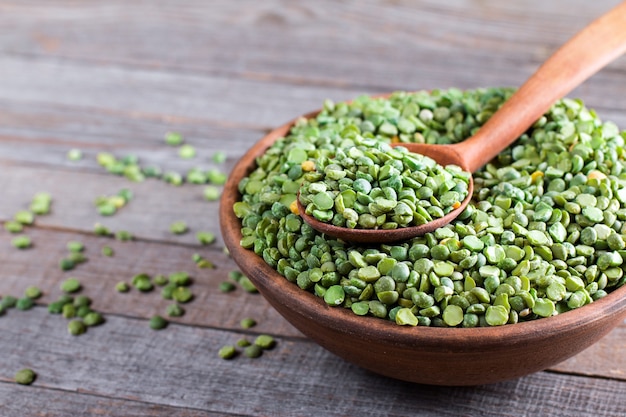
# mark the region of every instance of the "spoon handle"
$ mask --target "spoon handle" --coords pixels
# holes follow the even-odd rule
[[[453,146],[466,163],[465,168],[473,172],[486,164],[521,135],[553,105],[555,101],[563,97],[603,67],[621,55],[626,51],[626,3],[625,1],[591,23],[572,38],[553,54],[501,107],[479,130],[475,135],[465,141]]]

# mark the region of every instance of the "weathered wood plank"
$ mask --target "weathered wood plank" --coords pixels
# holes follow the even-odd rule
[[[18,161],[75,168],[96,169],[95,157],[98,152],[111,152],[121,157],[130,154],[138,156],[143,163],[155,165],[184,173],[191,167],[220,168],[219,164],[211,164],[211,157],[218,152],[226,152],[231,163],[263,135],[263,130],[240,127],[224,127],[203,120],[183,117],[170,117],[165,114],[160,117],[153,117],[112,110],[102,111],[92,111],[78,107],[65,107],[43,103],[29,103],[0,101],[0,159],[6,161]],[[190,161],[178,158],[177,149],[164,144],[164,134],[171,131],[180,132],[188,143],[197,148],[198,156]],[[67,161],[67,151],[75,147],[83,151],[84,159],[80,161]]]
[[[130,6],[123,2],[58,2],[52,5],[46,2],[9,2],[4,8],[0,22],[10,33],[0,44],[0,49],[8,52],[66,57],[99,61],[226,74],[255,78],[278,76],[298,83],[303,79],[324,84],[379,86],[385,89],[412,88],[425,85],[443,86],[430,82],[434,72],[448,72],[449,81],[445,85],[471,86],[478,69],[488,70],[493,85],[521,83],[520,73],[499,71],[503,66],[535,65],[544,60],[547,54],[593,18],[615,5],[618,1],[572,2],[566,9],[558,2],[527,1],[523,6],[493,0],[477,2],[462,0],[449,2],[422,1],[418,2],[396,1],[341,2],[323,1],[314,3],[274,1],[266,2],[163,2],[158,5],[137,3]],[[125,17],[122,21],[110,18],[118,14]],[[626,59],[615,67],[624,69]]]
[[[512,62],[496,66],[484,61],[473,69],[459,62],[456,68],[463,68],[463,72],[442,72],[440,64],[432,68],[432,74],[420,73],[419,82],[390,88],[316,86],[195,74],[148,69],[127,68],[61,61],[48,58],[26,58],[2,55],[0,59],[0,77],[3,81],[0,100],[20,102],[49,103],[61,107],[77,107],[91,111],[105,111],[109,109],[145,118],[178,118],[201,119],[217,126],[268,127],[276,126],[296,116],[319,108],[324,99],[347,100],[362,94],[375,94],[400,89],[446,88],[450,87],[467,88],[518,85],[534,71],[535,67]],[[626,107],[615,90],[623,76],[603,70],[571,95],[584,98],[591,106],[622,110]],[[460,74],[470,74],[467,81],[456,79]],[[520,81],[507,80],[513,73]],[[488,71],[495,71],[493,78]]]
[[[329,97],[336,99],[349,99],[366,92],[362,89],[316,86],[316,87],[270,83],[251,80],[162,71],[151,69],[129,69],[121,67],[38,58],[28,58],[0,55],[0,100],[22,103],[49,103],[61,108],[72,107],[90,111],[114,111],[141,118],[164,118],[199,120],[218,126],[231,126],[235,123],[243,128],[265,128],[279,125],[299,115],[320,107],[323,100]]]
[[[128,400],[115,399],[75,392],[62,391],[20,386],[12,383],[0,383],[0,398],[6,399],[0,405],[0,411],[4,417],[22,417],[26,415],[33,415],[49,417],[83,417],[106,416],[143,417],[168,416],[179,417],[196,417],[203,416],[210,417],[225,416],[225,413],[214,413],[196,409],[166,406]],[[227,414],[232,417],[237,415]]]
[[[219,290],[219,283],[229,281],[228,272],[239,269],[233,261],[219,249],[147,242],[117,242],[112,239],[64,232],[55,232],[33,229],[28,232],[35,245],[29,250],[20,250],[10,247],[10,237],[6,233],[0,234],[0,263],[4,265],[0,271],[0,294],[20,297],[29,285],[38,286],[45,293],[39,302],[47,304],[57,299],[62,293],[59,287],[62,281],[69,277],[77,277],[81,282],[84,289],[80,292],[94,299],[93,308],[105,314],[112,313],[147,319],[156,313],[166,317],[166,308],[172,301],[162,299],[159,287],[148,293],[141,293],[135,289],[128,293],[120,294],[114,288],[119,281],[131,282],[134,275],[141,273],[166,275],[178,271],[187,271],[194,279],[192,290],[195,299],[184,306],[186,311],[185,316],[171,320],[191,325],[240,330],[240,320],[247,317],[255,318],[259,324],[253,329],[260,332],[271,331],[277,335],[301,337],[300,333],[289,324],[258,294],[249,294],[239,287],[234,292],[224,293]],[[88,261],[65,273],[58,266],[59,260],[67,255],[66,243],[72,240],[79,240],[85,244]],[[193,253],[199,253],[214,262],[216,269],[198,269],[192,259]],[[114,257],[104,257],[100,252],[102,245],[110,245],[115,251]]]
[[[0,219],[5,220],[10,219],[19,210],[27,209],[34,194],[41,191],[49,192],[53,198],[52,214],[37,217],[37,224],[44,226],[65,228],[92,233],[95,222],[99,222],[113,230],[128,230],[136,236],[149,239],[188,244],[197,244],[195,233],[199,231],[207,231],[215,233],[218,238],[214,246],[221,247],[223,243],[219,234],[218,202],[209,202],[204,199],[202,185],[188,184],[181,186],[174,186],[157,179],[148,179],[139,183],[131,182],[123,177],[102,173],[81,172],[77,170],[61,170],[42,167],[33,167],[18,165],[3,165],[2,170],[7,174],[0,176],[0,187],[3,191],[3,197],[0,201]],[[94,202],[97,197],[114,195],[124,188],[130,189],[134,194],[132,199],[113,216],[101,216],[97,211]],[[168,229],[174,221],[186,221],[191,232],[181,235],[173,235]]]
[[[92,329],[79,338],[71,336],[61,329],[63,318],[49,316],[41,307],[29,312],[12,312],[0,320],[0,329],[5,337],[0,340],[3,356],[0,371],[3,380],[8,381],[16,370],[26,366],[36,369],[40,376],[30,389],[41,387],[59,390],[58,399],[66,392],[77,392],[120,400],[140,401],[160,406],[183,407],[217,413],[282,416],[307,415],[313,410],[320,415],[331,416],[365,414],[369,416],[404,416],[409,415],[442,416],[472,415],[491,416],[513,415],[518,416],[550,415],[559,417],[572,416],[618,416],[626,413],[624,398],[626,382],[579,377],[543,372],[516,380],[488,386],[453,388],[414,385],[377,376],[350,365],[313,344],[296,339],[280,339],[276,348],[255,361],[241,356],[232,361],[224,361],[215,356],[219,346],[236,341],[243,334],[187,326],[173,325],[161,332],[151,331],[142,321],[113,316],[105,327]]]
[[[561,372],[583,375],[602,375],[611,378],[626,380],[626,321],[605,337],[581,353],[553,367],[553,370]]]

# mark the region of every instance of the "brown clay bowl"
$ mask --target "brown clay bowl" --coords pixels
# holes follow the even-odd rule
[[[224,189],[220,205],[220,223],[224,241],[236,263],[274,308],[295,327],[320,345],[345,360],[376,373],[397,379],[418,383],[454,386],[487,384],[518,377],[546,369],[580,352],[600,339],[626,318],[626,286],[619,288],[602,299],[578,309],[552,317],[505,326],[484,328],[452,328],[406,327],[381,319],[357,316],[347,309],[329,306],[321,299],[285,279],[253,252],[240,247],[240,220],[233,214],[232,206],[240,197],[236,184],[255,168],[255,158],[263,153],[275,140],[286,135],[293,121],[272,131],[253,146],[236,164]],[[304,116],[313,117],[316,112]]]

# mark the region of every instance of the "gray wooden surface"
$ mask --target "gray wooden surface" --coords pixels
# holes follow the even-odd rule
[[[142,1],[0,0],[0,222],[27,206],[34,193],[45,190],[53,195],[53,211],[27,230],[35,246],[23,252],[10,247],[10,234],[0,230],[0,295],[20,295],[28,285],[38,285],[45,293],[32,311],[12,310],[0,318],[0,415],[5,416],[197,416],[622,416],[626,415],[626,324],[622,324],[597,344],[554,368],[513,381],[479,387],[451,388],[415,385],[380,377],[346,363],[306,339],[275,312],[259,295],[238,290],[224,295],[217,287],[237,265],[223,253],[221,237],[213,246],[200,247],[193,236],[198,229],[218,232],[217,203],[203,201],[201,185],[174,187],[152,179],[138,184],[106,173],[95,162],[96,153],[135,154],[144,162],[183,172],[194,166],[227,170],[268,129],[320,106],[324,99],[343,100],[357,96],[406,89],[520,85],[544,59],[575,32],[618,1],[359,1],[146,0]],[[167,305],[158,292],[118,294],[112,287],[138,273],[168,273],[181,270],[192,272],[195,299],[186,306],[187,313],[160,333],[149,329],[147,320]],[[571,94],[626,129],[626,58],[620,58]],[[67,319],[47,313],[46,305],[60,295],[59,283],[69,276],[77,276],[108,322],[76,338],[66,332]],[[277,347],[256,360],[240,357],[228,362],[216,357],[220,346],[268,332],[278,339]],[[113,194],[122,188],[131,188],[136,197],[113,218],[101,218],[92,205],[96,196]],[[67,273],[57,267],[69,240],[83,240],[90,261]],[[182,132],[199,153],[195,160],[182,160],[161,138],[170,130]],[[93,226],[98,220],[114,230],[130,230],[137,240],[125,243],[92,235]],[[39,375],[32,387],[14,384],[13,373],[24,367],[34,368]],[[168,231],[170,222],[185,219],[193,232],[176,237]],[[214,261],[217,269],[197,269],[190,258],[196,252]],[[82,161],[67,161],[66,154],[70,148],[80,148],[85,155]],[[238,324],[243,317],[256,317],[259,326],[244,331]],[[113,259],[100,256],[100,248],[108,243],[117,251]],[[210,157],[217,151],[227,152],[227,163],[215,164]]]

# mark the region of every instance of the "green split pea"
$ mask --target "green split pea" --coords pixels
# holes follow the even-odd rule
[[[35,380],[37,376],[37,375],[33,370],[28,368],[24,368],[17,372],[14,377],[15,382],[21,385],[31,385]]]
[[[355,134],[354,137],[344,139],[332,158],[321,157],[314,160],[316,170],[303,174],[303,184],[300,190],[300,201],[307,213],[318,220],[342,227],[369,229],[392,229],[421,225],[442,217],[459,207],[468,194],[468,185],[471,174],[454,165],[442,166],[429,157],[410,152],[403,146],[393,148],[387,143]],[[307,157],[305,152],[296,159]]]
[[[32,241],[29,236],[24,235],[20,235],[12,239],[11,243],[15,248],[20,249],[27,249],[31,247],[32,245]]]
[[[154,330],[160,330],[165,329],[168,325],[168,321],[162,317],[158,315],[155,315],[150,318],[149,324],[150,328]]]
[[[73,293],[78,291],[82,288],[80,281],[76,278],[68,278],[62,282],[60,286],[61,290],[65,293]]]
[[[177,222],[173,222],[170,226],[170,232],[174,234],[183,234],[188,232],[189,230],[188,226],[187,226],[186,222],[182,221],[175,221]]]

